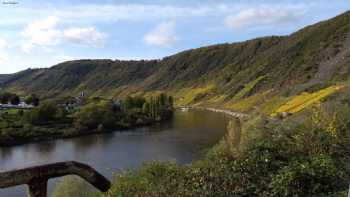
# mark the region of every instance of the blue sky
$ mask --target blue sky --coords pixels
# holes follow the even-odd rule
[[[12,73],[28,68],[48,67],[63,61],[77,59],[150,59],[161,58],[184,50],[212,44],[241,41],[258,37],[272,35],[287,35],[307,25],[336,16],[350,9],[350,0],[255,0],[164,0],[96,0],[58,1],[0,0],[0,73]]]

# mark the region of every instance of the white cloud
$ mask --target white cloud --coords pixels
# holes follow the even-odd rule
[[[89,27],[87,28],[71,28],[64,30],[63,35],[64,39],[68,42],[73,43],[80,45],[87,46],[102,47],[104,44],[105,38],[105,34],[99,32],[93,27]]]
[[[41,46],[54,45],[59,43],[59,39],[61,35],[61,33],[59,30],[55,29],[58,23],[59,19],[60,18],[53,16],[51,16],[44,19],[32,22],[33,23],[28,24],[24,31],[22,32],[22,36],[29,38],[30,41],[23,46],[22,49],[28,50],[34,46],[34,45]]]
[[[45,30],[49,30],[54,29],[57,25],[60,19],[58,17],[54,16],[49,16],[49,17],[39,20],[33,22],[29,24],[23,33],[23,34],[27,34],[30,35],[36,32],[36,31]]]
[[[155,46],[164,47],[171,47],[178,39],[175,34],[175,22],[173,21],[166,21],[168,22],[163,22],[157,26],[151,31],[145,35],[144,40],[146,44]]]
[[[55,28],[58,26],[59,18],[55,16],[49,16],[49,17],[29,23],[22,33],[20,34],[24,37],[28,39],[28,41],[22,44],[21,48],[24,52],[28,53],[29,52],[36,46],[42,47],[46,46],[57,45],[60,41],[61,35],[61,31]]]
[[[44,48],[50,46],[57,45],[63,42],[71,44],[84,45],[82,46],[101,47],[104,43],[105,35],[96,30],[94,27],[84,27],[82,28],[72,27],[65,29],[59,29],[58,26],[60,18],[54,16],[50,16],[46,18],[29,23],[21,34],[24,38],[28,39],[21,47],[22,51],[29,53],[34,47],[40,47]]]
[[[304,15],[299,9],[299,11],[292,9],[286,9],[277,7],[271,8],[273,7],[259,7],[257,8],[249,8],[242,10],[235,14],[230,15],[225,18],[225,25],[230,28],[237,29],[247,27],[263,25],[263,26],[268,25],[283,24],[293,22],[298,20]]]

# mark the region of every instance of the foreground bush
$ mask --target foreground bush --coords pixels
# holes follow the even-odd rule
[[[75,176],[71,175],[73,176],[67,176],[63,177],[60,181],[56,183],[56,187],[52,193],[52,197],[68,197],[68,196],[72,197],[76,196],[87,197],[96,197],[99,195],[98,194],[95,190],[90,184],[83,180],[79,177]]]

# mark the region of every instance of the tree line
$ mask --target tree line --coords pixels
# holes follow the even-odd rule
[[[151,118],[158,121],[160,120],[167,119],[172,115],[173,107],[174,103],[173,98],[172,96],[169,96],[163,93],[161,93],[161,94],[157,96],[153,96],[148,99],[146,99],[142,97],[127,97],[122,103],[122,108],[124,111],[137,110],[141,111],[146,114]]]
[[[67,111],[64,107],[59,107],[56,103],[48,101],[43,102],[37,107],[29,111],[24,114],[24,120],[33,125],[42,125],[55,122],[58,123],[69,123],[79,132],[97,130],[111,130],[121,128],[128,128],[134,126],[150,124],[155,121],[161,121],[171,118],[173,110],[173,98],[164,94],[148,98],[140,97],[133,97],[129,96],[118,102],[103,100],[94,100],[88,101],[77,109],[73,111]]]
[[[17,94],[6,92],[2,92],[4,93],[0,93],[0,104],[9,104],[16,105],[20,104],[21,100],[19,96]],[[24,98],[24,102],[29,105],[39,106],[39,98],[34,94],[32,94]]]

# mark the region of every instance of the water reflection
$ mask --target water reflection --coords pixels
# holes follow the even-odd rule
[[[11,160],[13,149],[9,148],[0,148],[0,155],[1,161],[10,160]],[[1,168],[0,170],[2,170]]]
[[[30,148],[34,149],[30,151],[32,152],[40,152],[41,156],[48,159],[52,153],[53,152],[55,151],[56,147],[56,142],[54,141],[50,141],[46,142],[42,142],[37,144],[35,144],[32,146],[30,146]]]

